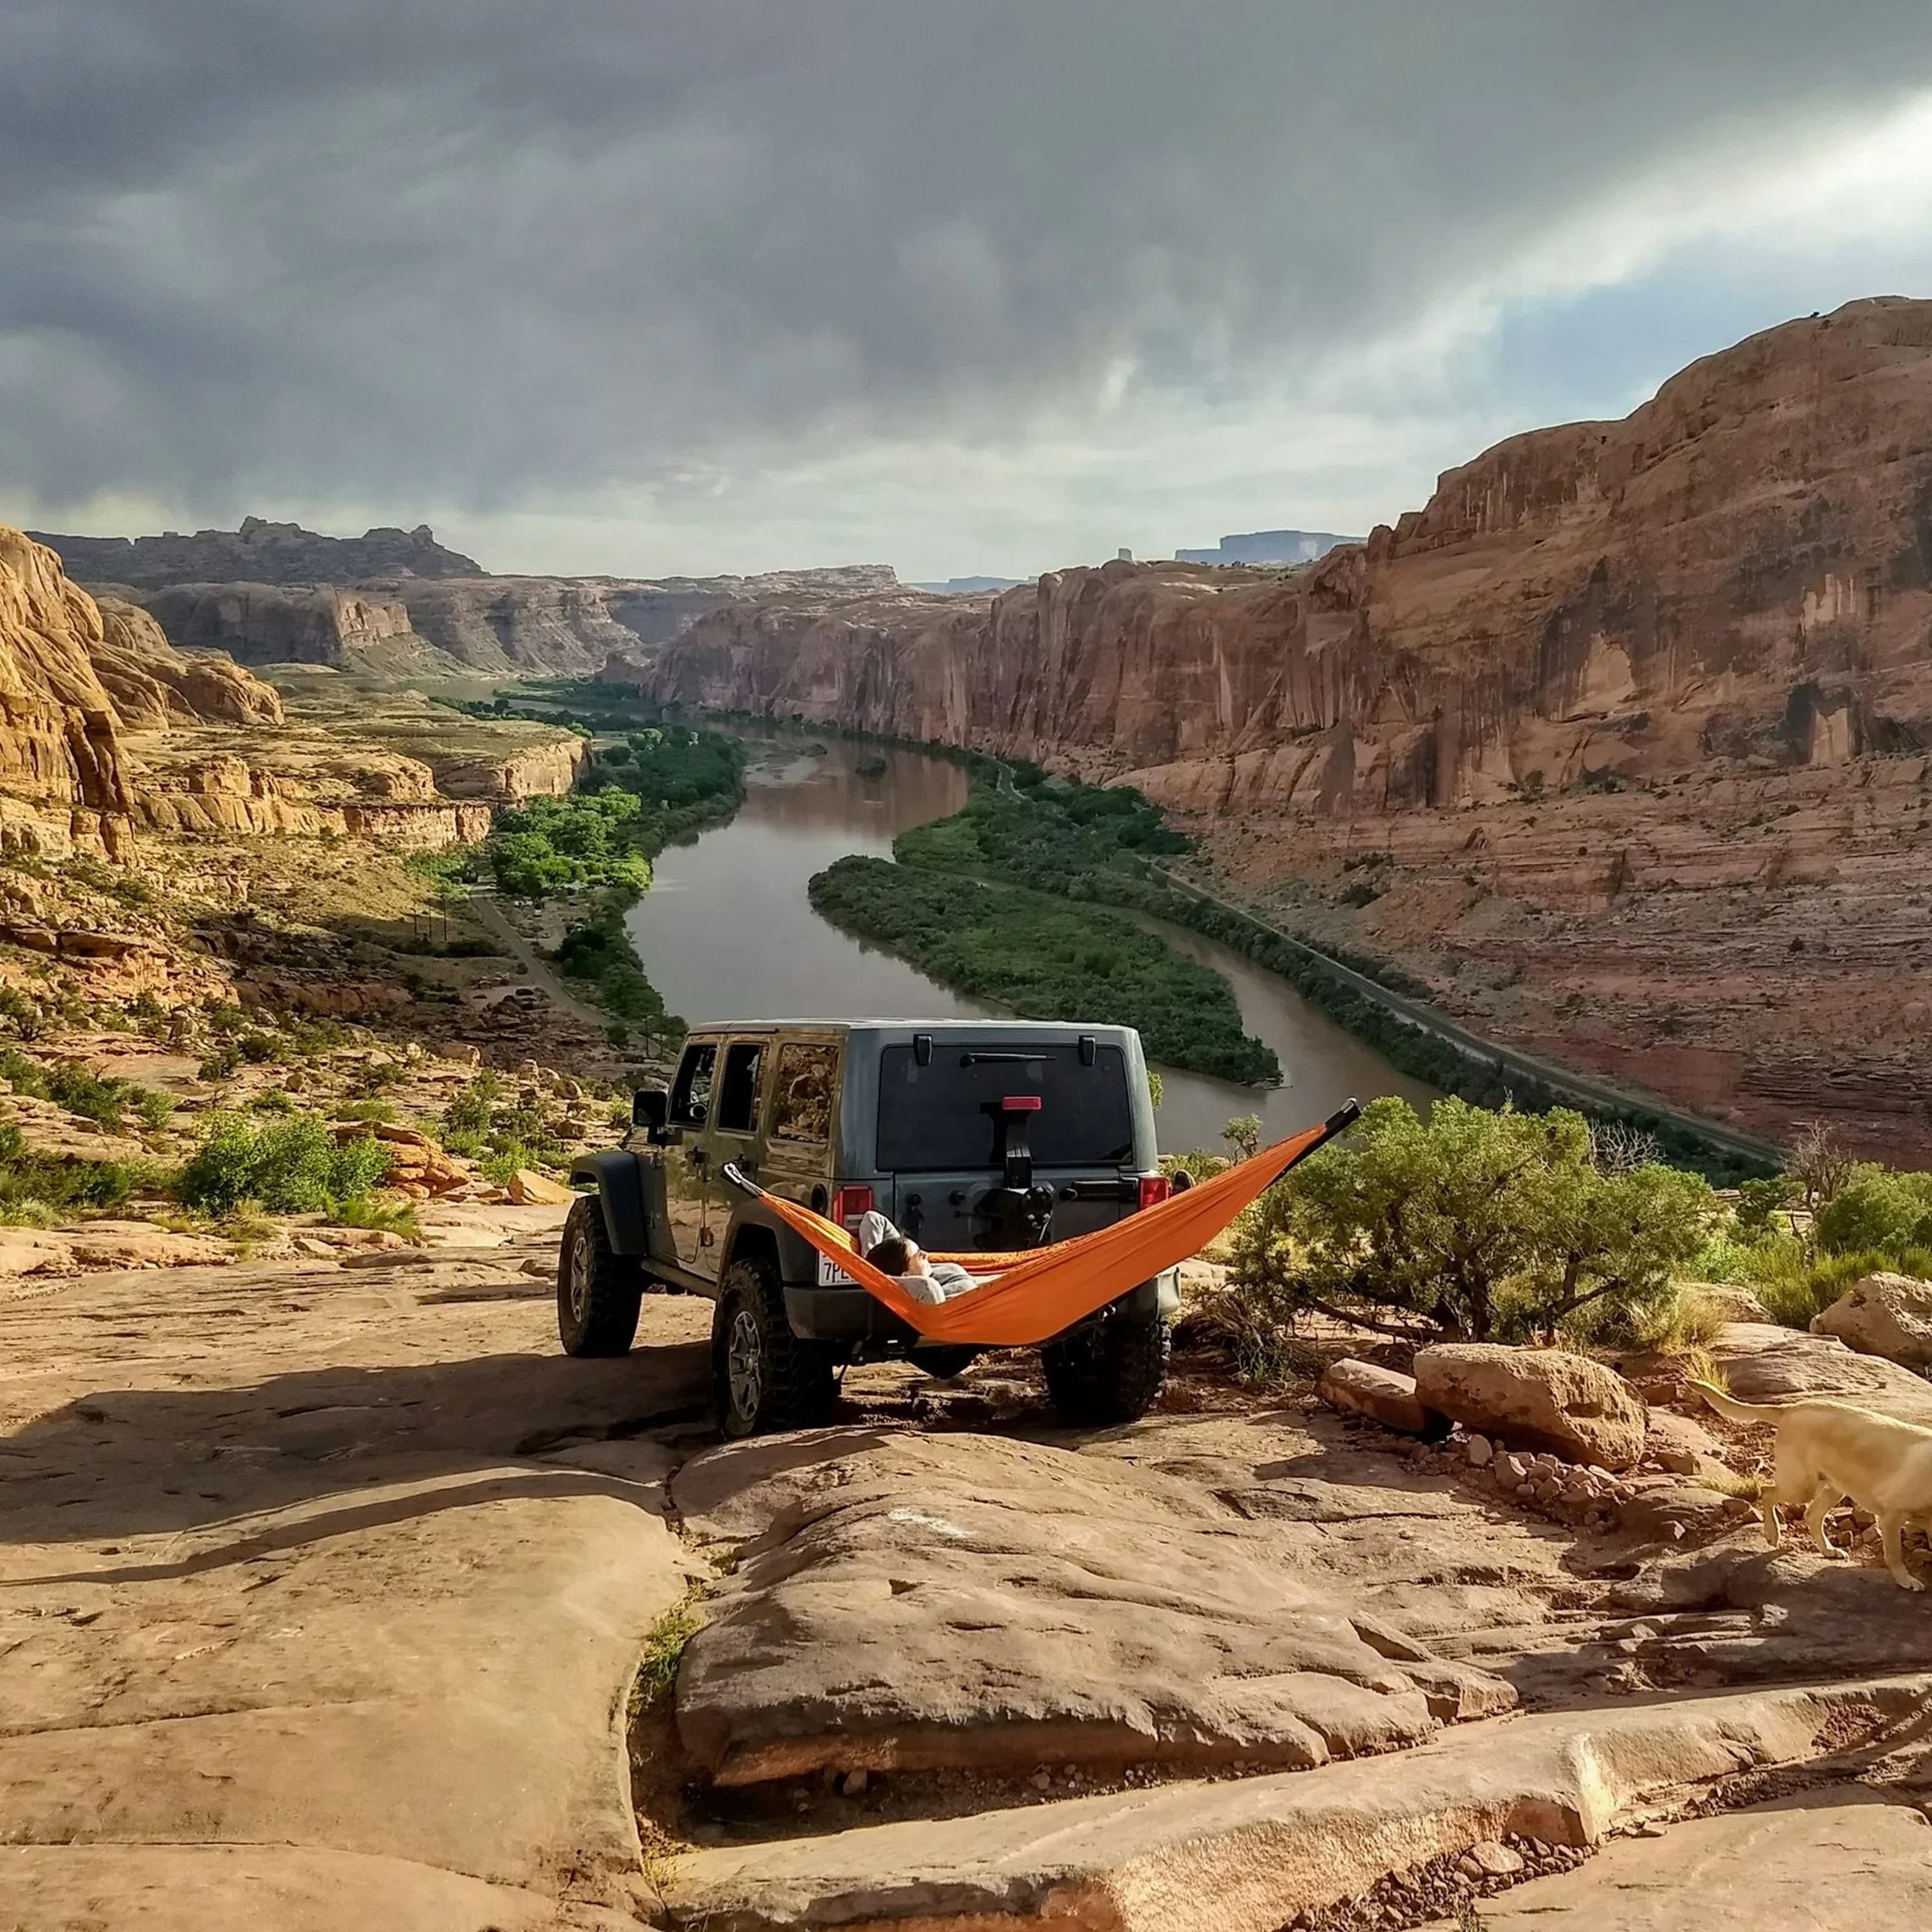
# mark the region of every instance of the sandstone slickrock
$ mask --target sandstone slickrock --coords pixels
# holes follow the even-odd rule
[[[177,650],[149,613],[118,599],[98,600],[103,640],[90,651],[97,673],[115,702],[123,723],[132,730],[175,724],[217,723],[277,725],[284,721],[284,707],[278,692],[225,656],[205,654],[192,657]]]
[[[624,1363],[569,1363],[555,1353],[546,1302],[525,1297],[519,1260],[555,1248],[555,1210],[495,1209],[504,1250],[439,1252],[410,1267],[340,1272],[332,1260],[83,1274],[40,1296],[16,1281],[1,1292],[0,1698],[8,1716],[0,1746],[0,1923],[43,1932],[90,1923],[192,1932],[378,1927],[439,1932],[630,1925],[639,1852],[622,1754],[626,1690],[651,1624],[683,1592],[691,1565],[663,1518],[664,1452],[650,1442],[601,1440],[613,1421],[696,1408],[706,1377],[700,1311],[659,1297],[643,1313],[649,1345]]]
[[[1484,1902],[1480,1916],[1489,1932],[1812,1932],[1823,1924],[1861,1927],[1861,1932],[1914,1932],[1932,1916],[1932,1825],[1920,1810],[1886,1793],[1854,1786],[1820,1790],[1671,1826],[1658,1838],[1619,1839],[1574,1872],[1532,1880]]]
[[[1429,1433],[1431,1420],[1417,1397],[1415,1378],[1374,1364],[1346,1358],[1328,1366],[1320,1378],[1317,1393],[1333,1408],[1360,1414],[1401,1433],[1418,1436]]]
[[[220,649],[249,664],[357,665],[385,670],[406,669],[413,661],[427,671],[445,668],[435,650],[415,635],[407,605],[391,598],[326,585],[281,586],[238,582],[182,584],[139,594],[144,608],[175,643],[189,649]]]
[[[1292,1546],[1190,1484],[1038,1445],[965,1435],[930,1438],[853,1433],[725,1449],[698,1458],[679,1476],[678,1507],[701,1533],[721,1507],[773,1525],[745,1549],[685,1655],[675,1690],[679,1735],[703,1774],[719,1784],[746,1784],[819,1770],[883,1770],[963,1765],[1021,1771],[1041,1763],[1232,1762],[1304,1766],[1421,1742],[1444,1714],[1507,1706],[1512,1694],[1482,1673],[1444,1662],[1287,1557]]]
[[[1929,1687],[1923,1676],[1674,1700],[1465,1727],[1399,1757],[1212,1786],[1187,1784],[958,1818],[870,1826],[812,1842],[703,1850],[680,1863],[673,1902],[715,1932],[799,1932],[806,1927],[1000,1932],[1034,1921],[1105,1932],[1276,1932],[1298,1915],[1361,1896],[1385,1873],[1511,1835],[1560,1844],[1594,1845],[1640,1803],[1675,1788],[1693,1788],[1748,1767],[1801,1764],[1820,1756],[1836,1727],[1863,1729],[1914,1713]]]
[[[1673,1473],[1687,1476],[1715,1472],[1724,1466],[1718,1441],[1698,1420],[1662,1408],[1652,1408],[1648,1414],[1645,1453]]]
[[[1121,562],[1057,573],[995,598],[781,598],[719,608],[632,675],[659,696],[964,742],[1126,777],[1208,829],[1209,859],[1251,894],[1281,895],[1304,927],[1422,971],[1447,1003],[1479,1024],[1779,1137],[1824,1109],[1877,1155],[1932,1154],[1932,993],[1916,899],[1932,849],[1924,799],[1932,721],[1932,303],[1884,298],[1782,326],[1690,365],[1624,421],[1571,425],[1513,438],[1444,475],[1429,505],[1295,575]],[[1341,864],[1374,855],[1370,903],[1345,912]]]
[[[1894,1272],[1881,1271],[1864,1278],[1811,1321],[1812,1333],[1835,1336],[1859,1353],[1881,1357],[1914,1370],[1932,1368],[1932,1283]]]
[[[1492,1344],[1453,1343],[1424,1348],[1415,1357],[1416,1391],[1423,1406],[1495,1439],[1616,1471],[1631,1468],[1642,1455],[1646,1424],[1645,1405],[1614,1373],[1589,1359],[1553,1349],[1519,1349]]]

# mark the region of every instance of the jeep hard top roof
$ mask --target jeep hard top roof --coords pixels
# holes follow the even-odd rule
[[[983,1019],[788,1018],[746,1021],[717,1020],[692,1024],[689,1030],[693,1035],[723,1032],[738,1035],[805,1031],[911,1035],[994,1031],[1007,1037],[1059,1038],[1084,1034],[1119,1041],[1130,1036],[1133,1030],[1123,1026],[1081,1021],[1051,1022],[990,1017]]]

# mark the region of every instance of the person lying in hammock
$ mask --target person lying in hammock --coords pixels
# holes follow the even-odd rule
[[[982,1280],[955,1262],[933,1260],[912,1239],[902,1235],[886,1217],[875,1211],[863,1217],[858,1238],[859,1251],[871,1265],[897,1278],[914,1299],[929,1306],[945,1302],[982,1286]]]

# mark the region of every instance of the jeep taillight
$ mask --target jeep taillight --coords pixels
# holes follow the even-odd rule
[[[1139,1183],[1139,1207],[1142,1211],[1167,1200],[1171,1193],[1170,1180],[1165,1175],[1141,1176]]]
[[[831,1218],[855,1236],[862,1218],[874,1209],[873,1189],[866,1185],[844,1185],[838,1188],[834,1198]]]

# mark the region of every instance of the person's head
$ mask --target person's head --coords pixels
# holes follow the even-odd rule
[[[924,1274],[929,1267],[923,1251],[911,1239],[894,1236],[881,1241],[873,1247],[865,1258],[874,1267],[888,1275]]]

